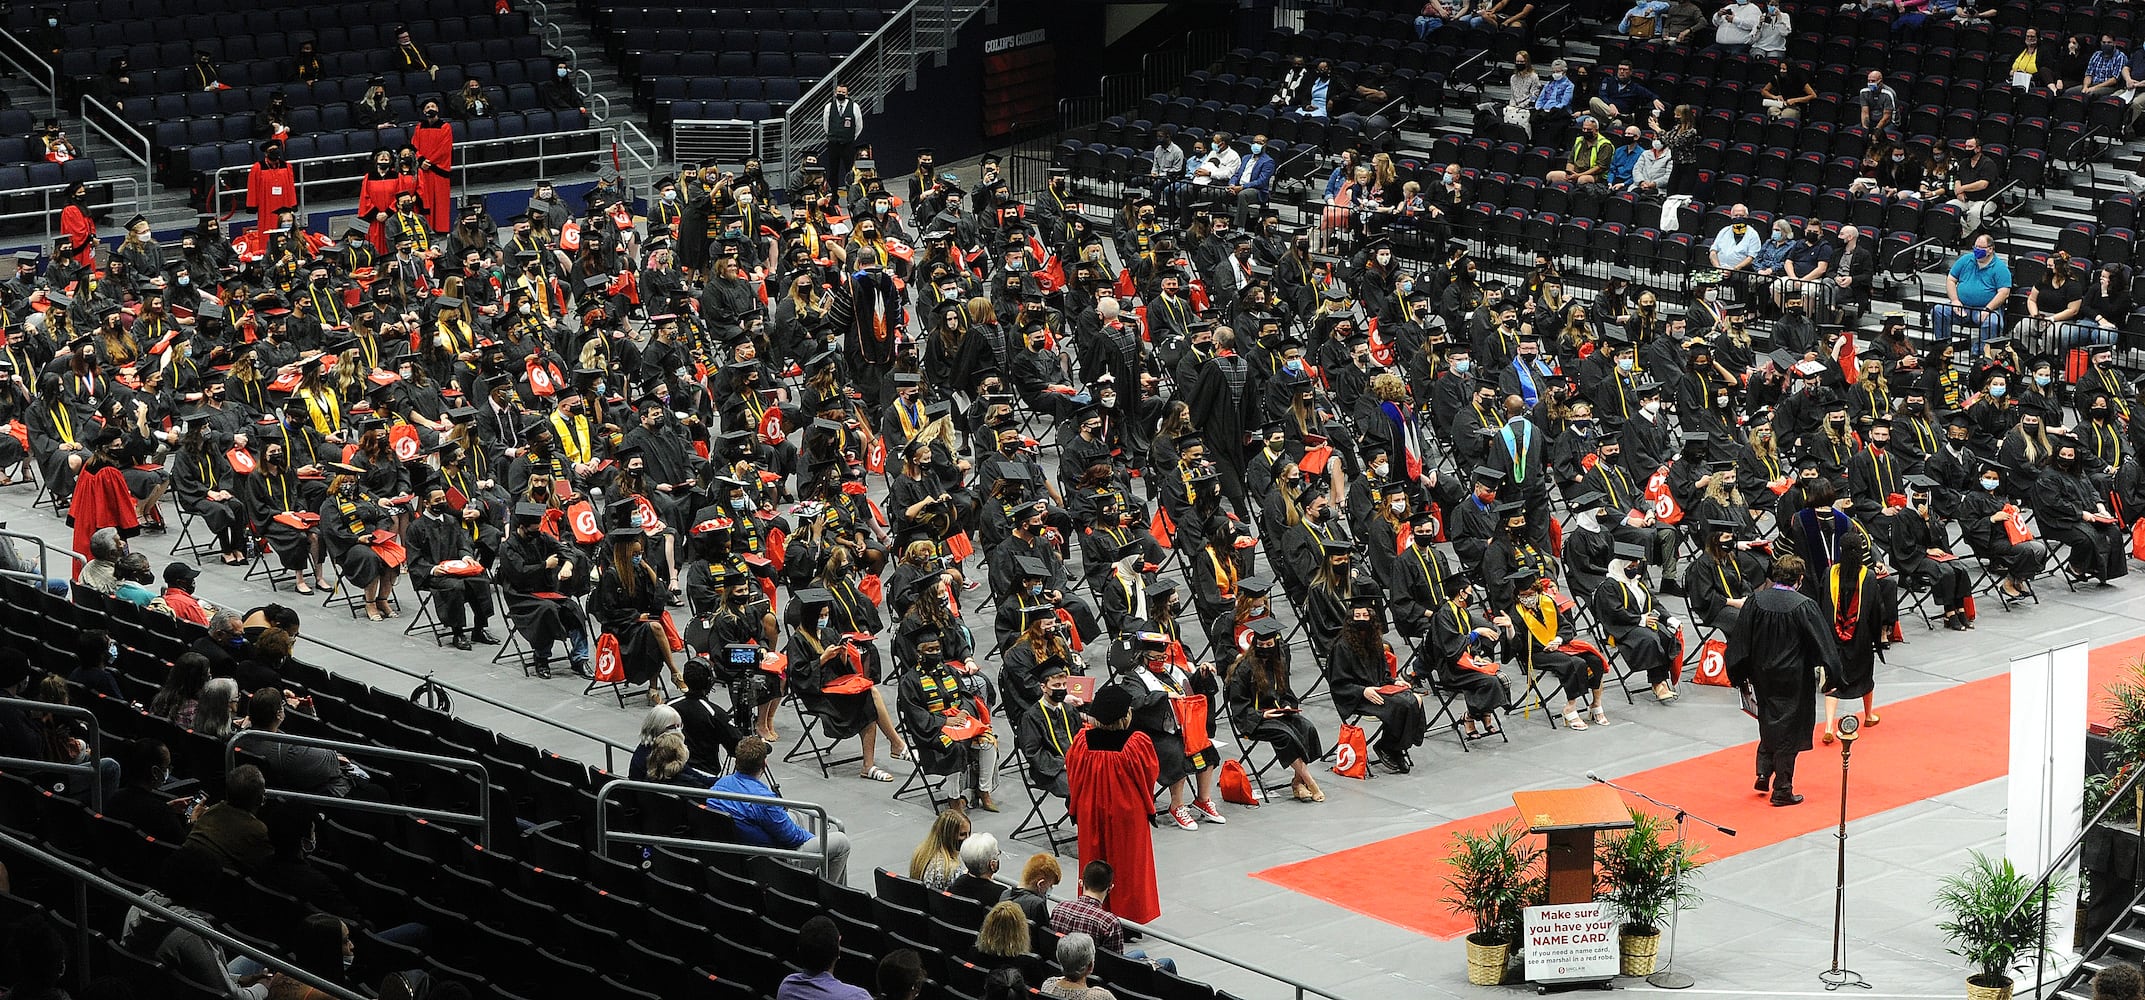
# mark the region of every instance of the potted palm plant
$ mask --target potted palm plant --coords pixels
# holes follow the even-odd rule
[[[1695,858],[1704,849],[1701,845],[1679,842],[1672,836],[1669,821],[1632,809],[1633,827],[1603,838],[1595,851],[1600,880],[1598,896],[1620,920],[1620,973],[1629,976],[1646,976],[1654,972],[1662,926],[1673,912],[1696,904],[1700,899],[1690,886],[1699,868]]]
[[[2012,994],[2012,973],[2041,950],[2042,913],[2050,897],[2068,889],[2068,877],[2060,873],[2040,887],[2007,859],[1995,859],[1975,851],[1965,869],[1944,879],[1934,902],[1946,918],[1937,925],[1950,943],[1950,952],[1966,959],[1975,970],[1966,980],[1968,1000],[2007,1000]]]
[[[1539,868],[1540,852],[1515,820],[1485,831],[1462,831],[1455,834],[1453,849],[1447,859],[1452,871],[1444,880],[1452,894],[1442,899],[1454,912],[1467,914],[1476,928],[1466,939],[1469,983],[1477,985],[1497,985],[1503,981],[1515,943],[1519,940],[1525,907],[1539,901],[1546,884]]]

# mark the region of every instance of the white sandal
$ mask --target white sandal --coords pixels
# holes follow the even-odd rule
[[[861,779],[879,782],[891,782],[895,780],[893,775],[882,768],[874,766],[859,774]]]
[[[1592,712],[1592,720],[1594,725],[1601,726],[1609,725],[1610,721],[1607,716],[1605,711],[1597,708]]]
[[[1574,731],[1584,731],[1590,727],[1577,711],[1570,711],[1563,714],[1563,718],[1568,728]]]

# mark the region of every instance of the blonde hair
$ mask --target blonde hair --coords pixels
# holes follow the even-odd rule
[[[959,869],[959,848],[962,840],[961,829],[969,824],[964,814],[949,808],[939,814],[927,835],[912,854],[907,877],[921,881],[933,861],[941,860]]]
[[[1016,902],[1002,901],[993,906],[985,916],[976,938],[975,947],[982,954],[997,957],[1014,957],[1028,954],[1032,947],[1029,934],[1029,923],[1025,911]]]
[[[689,752],[683,736],[677,732],[666,732],[656,738],[652,744],[646,761],[647,779],[653,781],[666,781],[676,776],[684,770],[689,759]]]

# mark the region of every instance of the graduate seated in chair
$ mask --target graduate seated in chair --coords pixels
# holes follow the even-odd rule
[[[1609,725],[1601,690],[1608,671],[1607,657],[1592,644],[1573,638],[1569,624],[1561,621],[1556,601],[1545,589],[1546,579],[1525,567],[1513,571],[1508,579],[1516,591],[1512,614],[1516,626],[1514,639],[1523,645],[1530,668],[1557,676],[1566,697],[1561,717],[1572,731],[1583,731],[1590,727],[1581,714],[1581,698],[1591,699],[1593,725]]]
[[[1196,830],[1200,822],[1225,823],[1214,801],[1215,778],[1220,756],[1211,738],[1213,711],[1221,683],[1211,662],[1193,666],[1181,660],[1181,647],[1174,646],[1165,635],[1155,632],[1140,632],[1113,643],[1111,651],[1115,675],[1110,685],[1125,689],[1132,699],[1131,728],[1149,736],[1159,765],[1159,782],[1169,789],[1169,818],[1182,830]],[[1194,780],[1198,788],[1187,806],[1185,792]]]
[[[1463,696],[1467,708],[1461,724],[1467,739],[1496,735],[1501,731],[1495,714],[1509,706],[1510,695],[1500,675],[1494,645],[1511,634],[1513,626],[1509,617],[1502,613],[1486,616],[1468,608],[1472,591],[1462,586],[1437,608],[1431,619],[1427,650],[1433,661],[1422,666],[1435,670],[1436,683]]]
[[[1428,724],[1424,696],[1398,677],[1393,652],[1384,639],[1380,600],[1375,593],[1359,592],[1352,601],[1349,623],[1329,654],[1334,705],[1344,718],[1353,715],[1371,716],[1382,723],[1377,742],[1371,746],[1375,761],[1387,771],[1404,775],[1412,770],[1410,751],[1424,742]]]
[[[1324,801],[1324,797],[1309,769],[1310,763],[1322,757],[1325,749],[1317,730],[1301,711],[1299,701],[1290,684],[1290,653],[1281,640],[1286,629],[1274,618],[1264,618],[1253,625],[1250,651],[1231,673],[1227,685],[1227,702],[1232,724],[1246,740],[1269,743],[1277,761],[1292,770],[1291,791],[1298,801]]]
[[[1083,725],[1079,710],[1081,702],[1070,692],[1071,671],[1064,657],[1053,657],[1038,668],[1042,686],[1041,696],[1021,713],[1016,735],[1017,746],[1027,763],[1027,773],[1032,786],[1062,799],[1069,795],[1065,756]]]
[[[1675,685],[1680,675],[1683,639],[1680,620],[1660,606],[1657,594],[1646,584],[1641,567],[1647,554],[1643,547],[1619,541],[1613,549],[1608,581],[1595,592],[1589,609],[1634,671],[1644,670],[1658,702],[1669,703],[1680,697]]]
[[[1736,616],[1750,595],[1765,582],[1769,561],[1763,555],[1762,543],[1739,537],[1742,525],[1735,520],[1713,519],[1701,524],[1702,550],[1686,570],[1685,592],[1690,610],[1699,622],[1724,631],[1732,630]]]
[[[981,699],[964,692],[961,674],[944,656],[940,636],[929,631],[916,636],[914,668],[901,681],[898,703],[901,724],[913,750],[920,752],[923,771],[936,775],[960,774],[965,797],[955,798],[957,809],[970,802],[987,811],[999,811],[992,797],[996,781],[998,750],[990,725],[988,709]]]

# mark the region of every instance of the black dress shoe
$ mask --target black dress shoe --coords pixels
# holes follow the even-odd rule
[[[1771,788],[1771,781],[1769,777],[1762,776],[1757,778],[1754,784],[1754,790],[1763,793],[1770,792]]]
[[[452,638],[451,643],[454,648],[461,651],[470,651],[473,647],[470,641],[466,636],[461,635],[457,635]]]
[[[1800,804],[1804,801],[1804,796],[1791,793],[1785,796],[1775,793],[1770,800],[1770,805],[1777,807],[1792,806]]]
[[[477,644],[490,645],[496,645],[500,644],[500,640],[484,629],[478,628],[471,637],[472,641]]]
[[[1375,755],[1375,762],[1382,768],[1393,774],[1408,774],[1410,769],[1404,758],[1397,754],[1380,752]]]
[[[552,672],[548,664],[538,663],[533,668],[534,676],[540,679],[548,680],[552,678]]]

